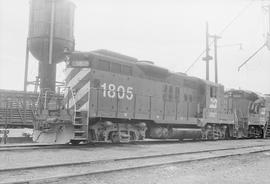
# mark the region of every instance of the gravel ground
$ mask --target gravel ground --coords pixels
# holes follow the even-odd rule
[[[202,150],[208,150],[222,148],[229,148],[242,146],[263,145],[270,145],[270,140],[234,140],[230,141],[221,141],[199,142],[170,143],[166,144],[151,144],[139,145],[125,144],[121,145],[94,147],[85,148],[55,149],[46,149],[34,150],[0,151],[0,169],[4,169],[18,167],[41,165],[64,163],[87,161],[101,160],[106,159],[113,159],[127,157],[144,156],[148,155],[163,154],[185,152],[197,151]]]
[[[166,166],[146,168],[147,169],[137,169],[130,171],[126,171],[103,174],[73,178],[55,182],[53,183],[62,184],[74,183],[81,184],[85,183],[98,184],[138,184],[136,183],[145,184],[168,184],[166,183],[175,184],[214,184],[228,184],[226,183],[235,184],[270,184],[270,152],[265,152],[263,153],[259,153],[247,155],[229,157],[225,158],[201,161],[196,161],[188,163],[176,164]]]
[[[270,146],[263,146],[257,147],[247,148],[238,150],[223,150],[206,152],[202,152],[182,154],[170,155],[159,157],[144,158],[140,158],[135,160],[129,159],[119,160],[103,162],[94,162],[86,164],[81,165],[71,165],[63,167],[38,168],[27,170],[22,170],[2,172],[0,174],[0,183],[13,182],[23,182],[27,180],[35,180],[37,183],[37,179],[41,182],[41,178],[55,177],[86,173],[103,173],[107,171],[118,170],[127,170],[131,168],[135,169],[139,167],[141,168],[147,166],[160,164],[164,164],[168,165],[170,164],[184,162],[192,160],[205,159],[212,159],[215,157],[221,157],[234,155],[245,154],[256,151],[261,150],[270,150]],[[59,178],[55,178],[48,181],[62,180]]]

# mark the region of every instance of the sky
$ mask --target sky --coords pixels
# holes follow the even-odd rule
[[[140,60],[149,60],[160,66],[175,72],[185,72],[188,68],[205,49],[205,24],[208,20],[210,34],[222,36],[218,41],[218,53],[219,83],[223,84],[226,89],[243,89],[270,94],[270,52],[266,47],[262,50],[238,72],[237,68],[265,42],[268,28],[268,13],[261,7],[270,3],[270,1],[250,0],[153,0],[71,0],[76,4],[74,33],[76,45],[75,49],[79,51],[89,51],[99,49],[105,49],[110,50],[134,57]],[[0,89],[23,90],[25,53],[28,28],[29,0],[0,0]],[[196,63],[187,73],[188,75],[205,78],[205,62],[200,58]],[[34,80],[37,73],[37,60],[30,55],[29,80]],[[64,79],[63,70],[64,64],[58,66],[57,78],[59,82]],[[214,82],[214,64],[213,59],[210,63],[210,80]],[[213,56],[213,45],[209,53]]]

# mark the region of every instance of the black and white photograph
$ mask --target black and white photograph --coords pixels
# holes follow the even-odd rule
[[[25,0],[0,0],[0,184],[171,184],[270,184],[270,0]]]

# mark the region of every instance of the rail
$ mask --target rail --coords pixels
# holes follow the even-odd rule
[[[1,169],[0,170],[3,180],[0,182],[21,183],[38,183],[59,181],[74,177],[80,177],[92,175],[123,171],[146,168],[179,163],[185,163],[195,161],[209,160],[219,158],[241,155],[258,153],[262,152],[266,152],[270,150],[270,145],[254,145],[252,146],[241,146],[225,148],[206,149],[204,150],[194,151],[180,152],[178,151],[160,154],[161,153],[153,154],[149,154],[138,156],[133,156],[112,158],[96,160],[87,160],[64,163],[57,163],[42,165],[38,165],[18,167]],[[57,174],[59,172],[54,171],[60,169],[61,169],[61,175]],[[7,177],[12,173],[13,177]],[[27,171],[25,172],[22,175],[22,171]]]

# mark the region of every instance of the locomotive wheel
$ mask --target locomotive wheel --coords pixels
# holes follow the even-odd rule
[[[213,131],[210,129],[206,129],[204,135],[205,133],[204,138],[206,140],[213,140]]]
[[[130,141],[136,141],[137,140],[135,132],[129,132],[130,136]]]
[[[215,131],[215,135],[214,139],[217,140],[223,139],[222,133],[222,129],[221,131],[220,127],[215,127],[214,133]]]
[[[221,128],[221,139],[224,140],[227,138],[227,134],[228,130],[227,132],[227,127],[223,128]]]
[[[111,138],[112,143],[120,143],[120,139],[119,136],[115,135],[114,134]]]
[[[206,139],[209,140],[214,140],[214,138],[213,131],[209,130],[207,133],[207,135]]]
[[[120,135],[118,133],[114,132],[112,132],[109,137],[110,137],[111,142],[114,143],[120,143]]]

